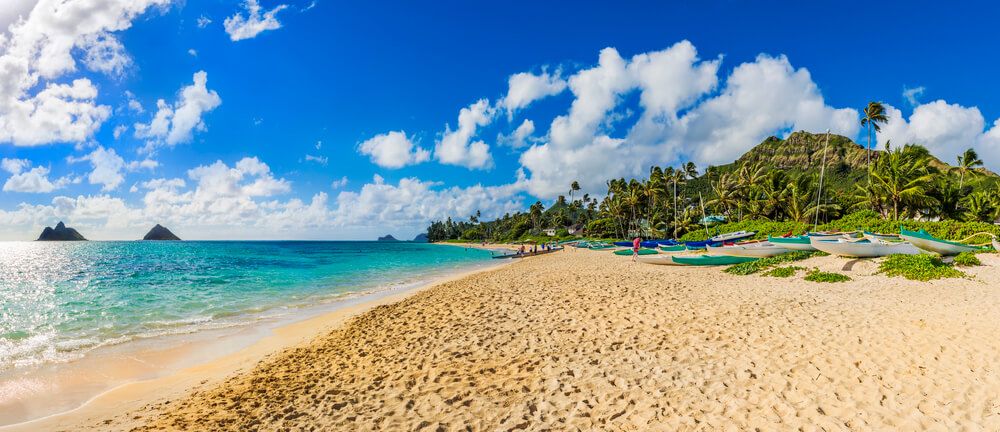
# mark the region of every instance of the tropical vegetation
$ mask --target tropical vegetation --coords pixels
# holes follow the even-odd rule
[[[865,229],[882,232],[896,232],[901,225],[913,229],[924,228],[938,237],[959,238],[982,231],[1000,234],[993,222],[1000,219],[1000,177],[982,167],[982,159],[971,149],[956,157],[958,166],[950,166],[932,155],[920,144],[895,145],[887,142],[883,149],[870,152],[843,136],[797,132],[782,140],[772,136],[731,164],[699,168],[690,162],[674,167],[651,166],[645,178],[610,179],[604,196],[579,195],[579,183],[572,180],[566,192],[547,208],[538,200],[525,212],[506,214],[492,221],[481,221],[478,212],[467,219],[436,221],[427,229],[430,241],[458,240],[502,242],[551,239],[545,230],[561,239],[584,235],[594,238],[674,238],[697,241],[717,232],[753,230],[761,237],[817,229]],[[886,117],[877,103],[866,108],[862,124],[876,133]],[[821,194],[819,185],[821,169],[825,177]]]

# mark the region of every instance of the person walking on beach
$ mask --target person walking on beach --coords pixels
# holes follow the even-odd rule
[[[633,250],[632,261],[634,262],[636,261],[639,254],[641,240],[642,239],[638,236],[633,239],[632,244],[633,242]]]

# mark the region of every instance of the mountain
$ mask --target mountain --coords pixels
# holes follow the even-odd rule
[[[72,228],[67,228],[61,220],[54,228],[48,227],[44,229],[36,241],[86,241],[87,239],[82,236],[79,232]]]
[[[177,241],[182,240],[174,234],[168,229],[158,224],[157,223],[143,238],[143,240],[160,240]]]
[[[411,241],[421,243],[426,243],[429,241],[428,236],[426,233],[420,233]]]
[[[378,238],[378,241],[383,242],[392,242],[399,241],[390,234],[386,235]]]
[[[736,171],[744,164],[759,164],[769,170],[781,170],[792,176],[804,174],[818,175],[823,160],[826,141],[826,133],[815,134],[803,131],[796,131],[784,139],[773,136],[769,137],[748,151],[731,163],[709,168],[719,174]],[[866,181],[866,148],[846,137],[830,133],[826,154],[825,189],[833,191],[844,191],[853,190],[855,183]],[[982,167],[974,170],[979,176],[966,176],[966,184],[977,188],[1000,182],[1000,176]],[[699,190],[708,196],[711,190],[708,176],[703,175],[690,182],[690,190],[696,195]],[[930,165],[942,171],[948,171],[954,167],[931,155]],[[871,156],[873,161],[879,157],[881,150],[873,150]]]

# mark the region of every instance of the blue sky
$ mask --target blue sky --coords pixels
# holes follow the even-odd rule
[[[66,2],[15,0],[0,6],[0,64],[17,65],[0,78],[15,85],[0,88],[0,184],[0,239],[32,239],[41,227],[63,220],[95,239],[137,239],[154,223],[163,223],[186,238],[368,238],[390,232],[406,238],[422,230],[428,220],[483,211],[488,217],[519,209],[538,198],[548,203],[575,179],[597,195],[607,177],[641,175],[651,164],[668,165],[692,160],[701,165],[730,162],[767,135],[829,128],[862,140],[856,113],[871,99],[888,103],[892,119],[877,139],[922,143],[947,162],[963,149],[974,146],[994,170],[1000,168],[999,99],[993,80],[1000,64],[991,53],[1000,36],[992,30],[996,7],[986,5],[949,6],[931,2],[886,4],[738,2],[608,4],[604,2],[507,2],[491,5],[455,1],[420,3],[273,1],[70,0]]]

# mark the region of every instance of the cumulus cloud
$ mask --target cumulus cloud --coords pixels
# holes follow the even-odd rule
[[[196,23],[198,28],[204,28],[208,26],[208,25],[212,23],[212,21],[209,17],[202,15],[197,19]]]
[[[498,143],[509,146],[515,149],[524,148],[528,143],[528,139],[531,137],[535,130],[534,122],[526,118],[511,135],[498,134]]]
[[[681,159],[708,164],[729,162],[771,134],[793,129],[820,131],[830,128],[833,132],[853,136],[858,132],[857,113],[854,109],[837,109],[827,105],[807,70],[793,68],[787,58],[762,55],[735,68],[719,91],[718,71],[722,59],[702,61],[690,41],[682,41],[664,50],[639,54],[625,61],[613,47],[602,50],[596,66],[578,71],[567,79],[574,98],[568,113],[553,119],[545,142],[531,147],[520,156],[521,166],[527,170],[527,190],[538,197],[551,198],[565,191],[568,184],[577,179],[586,190],[598,191],[608,177],[641,175],[650,165],[671,163]],[[629,113],[619,111],[623,96],[639,91],[640,117],[623,134],[615,124]],[[588,174],[602,171],[600,178]]]
[[[89,69],[114,74],[124,71],[131,60],[112,33],[129,28],[133,20],[150,8],[169,4],[170,0],[68,0],[38,2],[27,12],[32,5],[19,1],[11,5],[12,16],[24,19],[3,23],[9,26],[0,44],[0,141],[22,146],[31,146],[59,142],[87,142],[110,115],[110,108],[96,102],[98,89],[89,79],[81,78],[68,83],[58,79],[77,70],[77,61],[73,54],[79,49],[83,54],[83,64]]]
[[[0,168],[12,175],[5,182],[2,189],[5,192],[40,193],[48,193],[63,187],[72,181],[67,177],[61,178],[55,182],[50,181],[48,177],[51,169],[42,166],[31,168],[32,162],[26,159],[5,158],[0,161]]]
[[[500,102],[508,114],[508,119],[512,118],[515,111],[526,107],[536,100],[561,93],[567,86],[566,81],[562,79],[558,70],[554,75],[547,72],[536,75],[529,73],[518,73],[510,76],[508,80],[508,91],[506,96]]]
[[[238,41],[253,38],[262,32],[269,30],[274,30],[280,28],[282,24],[276,19],[276,14],[289,6],[283,4],[279,5],[272,9],[262,13],[261,8],[257,0],[246,0],[243,5],[246,15],[242,12],[237,12],[232,16],[225,19],[224,24],[225,31],[229,34],[231,41]]]
[[[886,106],[888,122],[881,127],[882,131],[876,134],[878,145],[883,148],[888,140],[897,145],[911,143],[925,146],[935,156],[948,163],[954,163],[956,156],[970,148],[974,148],[990,169],[1000,171],[1000,132],[995,121],[988,130],[984,130],[987,126],[985,118],[977,107],[967,107],[957,104],[950,104],[943,100],[917,105],[907,120],[900,110],[890,105]]]
[[[358,148],[360,154],[369,156],[370,160],[380,167],[394,169],[427,161],[430,157],[430,152],[418,146],[402,131],[394,131],[383,134],[377,135],[361,143]]]
[[[118,155],[114,149],[109,149],[99,146],[92,152],[82,157],[77,158],[71,157],[67,160],[72,163],[88,161],[93,169],[87,177],[89,184],[102,184],[102,191],[110,191],[116,189],[120,184],[124,182],[125,178],[122,172],[126,167],[124,159]]]
[[[157,103],[157,110],[152,119],[149,123],[138,123],[134,124],[135,132],[135,137],[147,140],[147,150],[152,150],[159,146],[166,146],[171,147],[177,144],[189,142],[193,139],[193,132],[207,130],[202,118],[204,114],[213,110],[221,104],[222,100],[216,92],[207,88],[207,74],[204,70],[193,74],[193,83],[180,89],[178,100],[173,104],[169,104],[161,98]]]
[[[106,32],[88,35],[81,38],[81,46],[85,53],[83,60],[86,67],[92,71],[101,72],[114,77],[122,77],[134,63],[119,40],[113,35]]]
[[[495,108],[491,107],[487,99],[482,99],[466,108],[461,109],[458,120],[458,129],[452,131],[447,124],[442,137],[436,144],[434,154],[435,158],[443,164],[459,165],[471,169],[484,169],[492,167],[493,163],[489,145],[480,140],[472,141],[475,136],[479,127],[487,125],[491,122],[496,112]]]

